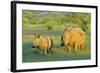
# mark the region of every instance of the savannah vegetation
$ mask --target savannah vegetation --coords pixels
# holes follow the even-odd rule
[[[73,12],[64,12],[48,11],[41,11],[27,10],[23,10],[22,13],[22,33],[23,31],[22,35],[23,43],[22,41],[23,46],[21,47],[23,47],[22,52],[22,59],[23,57],[22,61],[25,62],[38,62],[51,61],[55,61],[72,60],[83,60],[90,59],[91,57],[91,53],[90,55],[91,49],[91,44],[90,46],[91,40],[90,42],[91,37],[89,36],[91,36],[90,31],[91,31],[90,27],[91,23],[91,14],[89,13]],[[79,52],[75,53],[71,53],[65,52],[64,47],[65,46],[61,46],[61,36],[63,33],[64,29],[71,27],[72,26],[73,26],[81,28],[85,33],[85,39],[84,48]],[[37,48],[32,48],[32,36],[34,32],[37,34],[44,35],[48,35],[52,37],[53,41],[53,47],[50,49],[52,50],[49,54],[45,56],[41,54]]]

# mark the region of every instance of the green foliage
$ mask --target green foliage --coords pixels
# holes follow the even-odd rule
[[[35,19],[36,15],[36,13],[35,15],[33,11],[25,10],[23,10],[22,13],[22,20],[23,24],[22,22],[23,26],[29,26],[35,24],[36,24],[36,17]]]
[[[37,11],[27,10],[23,10],[22,14],[23,26],[27,27],[30,26],[30,27],[35,25],[36,23],[36,25],[41,24],[42,24],[49,30],[50,30],[58,26],[59,27],[61,25],[66,25],[64,24],[68,25],[72,24],[76,26],[80,27],[84,30],[82,31],[89,31],[90,30],[91,18],[91,14],[90,13],[86,13],[72,12],[57,12],[43,11]]]
[[[91,14],[87,13],[72,13],[71,18],[71,20],[69,22],[76,24],[82,28],[83,30],[84,31],[88,31],[86,30],[90,29],[91,19]]]

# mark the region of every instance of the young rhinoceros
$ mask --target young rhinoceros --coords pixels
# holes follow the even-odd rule
[[[33,37],[32,43],[33,41],[32,47],[35,47],[39,49],[41,53],[42,52],[44,55],[47,55],[50,50],[51,49],[53,45],[53,41],[51,37],[47,35],[40,35],[34,34]]]

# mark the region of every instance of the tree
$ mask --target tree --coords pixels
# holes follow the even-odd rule
[[[36,15],[33,11],[29,10],[23,10],[22,13],[22,20],[23,24],[22,22],[23,26],[28,26],[32,25],[36,23]]]

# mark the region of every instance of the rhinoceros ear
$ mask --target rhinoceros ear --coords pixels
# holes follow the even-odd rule
[[[34,38],[39,38],[40,36],[38,33],[34,32],[33,35]]]

